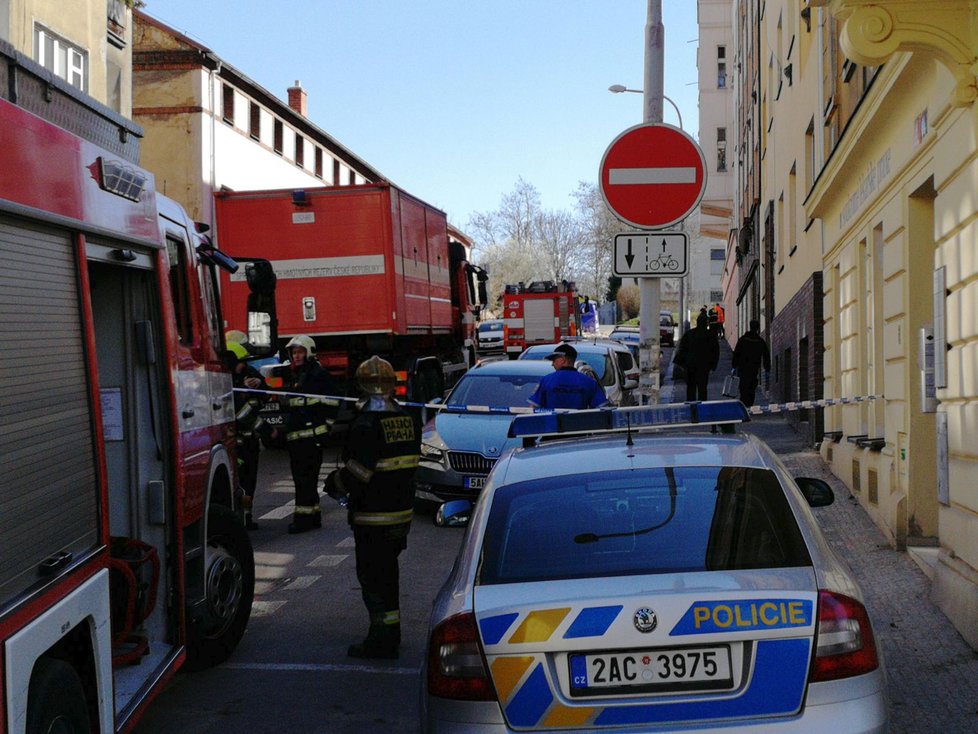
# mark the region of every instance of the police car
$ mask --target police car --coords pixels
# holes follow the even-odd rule
[[[832,503],[832,489],[820,479],[792,479],[772,451],[757,438],[729,430],[748,416],[740,402],[708,402],[516,417],[510,431],[525,444],[499,459],[477,504],[453,501],[439,508],[440,524],[469,523],[453,572],[434,602],[422,681],[422,730],[429,732],[591,731],[664,732],[883,732],[887,721],[884,672],[858,586],[824,540],[809,507]],[[717,435],[694,429],[699,423],[724,427]]]

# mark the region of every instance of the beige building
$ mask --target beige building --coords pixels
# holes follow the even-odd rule
[[[287,90],[287,102],[261,87],[243,72],[226,63],[211,50],[140,11],[135,11],[133,70],[133,118],[146,130],[142,146],[142,165],[155,173],[158,190],[180,202],[194,220],[213,224],[213,192],[223,189],[248,190],[363,184],[383,179],[380,173],[306,118],[307,97],[299,82]]]
[[[85,93],[125,117],[130,117],[131,99],[132,14],[122,0],[0,0],[0,38],[78,90]]]
[[[741,137],[736,162],[739,231],[729,263],[742,266],[756,246],[759,301],[771,315],[769,340],[780,363],[773,397],[800,400],[806,380],[809,396],[852,401],[824,408],[824,431],[817,428],[817,409],[809,426],[833,472],[842,479],[895,547],[908,549],[932,577],[934,598],[963,635],[978,649],[978,242],[978,10],[965,0],[768,0],[760,17],[754,2],[734,0],[735,59],[744,76],[735,83]],[[739,273],[750,289],[756,276]],[[807,339],[807,372],[800,350]]]

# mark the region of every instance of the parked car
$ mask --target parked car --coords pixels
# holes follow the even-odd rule
[[[502,351],[504,346],[504,322],[501,320],[489,320],[479,324],[478,329],[477,344],[480,353],[496,351]]]
[[[531,441],[526,448],[506,453],[497,463],[477,504],[456,501],[439,508],[438,524],[468,524],[453,570],[433,603],[422,675],[421,729],[428,733],[541,731],[561,728],[581,732],[720,734],[729,731],[877,733],[887,730],[886,682],[871,623],[858,584],[826,542],[810,508],[832,503],[832,489],[822,480],[789,477],[774,453],[757,437],[694,430],[697,422],[731,428],[730,420],[747,420],[744,406],[732,401],[517,417],[511,434]],[[560,432],[603,432],[586,438],[561,436]],[[668,421],[687,426],[667,432]]]
[[[549,362],[499,360],[481,364],[465,373],[446,398],[446,409],[439,413],[422,428],[421,460],[415,476],[416,496],[421,500],[438,502],[453,498],[474,498],[480,492],[493,465],[502,453],[517,442],[506,437],[514,415],[507,412],[487,412],[463,413],[456,410],[464,406],[483,406],[497,409],[530,408],[528,400],[544,375],[553,372]]]
[[[660,315],[660,345],[663,346],[673,347],[675,342],[675,323],[671,314],[665,312]]]
[[[617,326],[609,333],[609,338],[613,339],[627,346],[631,351],[636,362],[639,360],[639,351],[640,331],[638,326]]]
[[[579,359],[586,361],[596,373],[600,384],[604,390],[610,404],[617,406],[631,404],[633,400],[632,391],[639,385],[637,380],[626,379],[618,360],[619,349],[615,346],[602,340],[571,341],[577,351]],[[518,360],[543,360],[552,353],[556,343],[530,346],[520,354]]]

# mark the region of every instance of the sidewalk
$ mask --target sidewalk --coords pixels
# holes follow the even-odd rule
[[[908,554],[893,550],[845,485],[830,472],[818,453],[779,414],[755,416],[742,429],[761,438],[777,453],[792,475],[822,478],[832,486],[837,500],[828,507],[813,510],[827,539],[840,558],[848,564],[861,587],[887,669],[890,704],[890,731],[897,734],[978,732],[978,652],[972,650],[930,598],[930,580]],[[709,399],[721,399],[722,382],[730,370],[731,350],[723,341],[718,369],[711,374]],[[661,403],[685,400],[685,383],[672,381],[670,365],[665,369],[660,397]]]

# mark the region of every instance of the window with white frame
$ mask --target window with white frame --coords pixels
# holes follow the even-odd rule
[[[717,88],[726,88],[727,77],[726,54],[725,46],[717,46]]]
[[[39,24],[35,24],[34,31],[34,60],[39,64],[81,91],[87,92],[88,55],[86,51]]]

